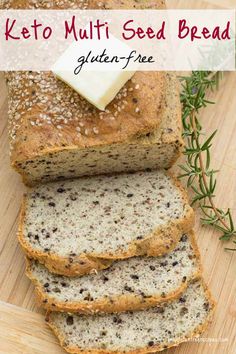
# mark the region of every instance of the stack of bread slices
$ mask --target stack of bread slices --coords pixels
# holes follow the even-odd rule
[[[6,74],[9,93],[9,118],[11,157],[13,167],[21,174],[26,185],[31,187],[23,201],[19,231],[19,240],[26,255],[27,274],[34,284],[39,303],[46,311],[46,319],[68,353],[153,353],[179,344],[201,334],[212,318],[214,303],[203,279],[199,253],[192,229],[194,225],[194,213],[188,202],[186,193],[176,178],[167,171],[174,163],[180,154],[183,143],[181,136],[181,109],[177,80],[173,74],[163,73],[136,73],[108,106],[105,112],[100,112],[64,83],[56,79],[51,73],[13,72]],[[165,8],[164,1],[138,0],[110,1],[104,0],[99,2],[100,8]],[[93,1],[42,1],[38,7],[45,8],[92,8]],[[7,8],[34,8],[35,1],[12,1],[3,2]]]
[[[23,202],[19,232],[19,240],[27,256],[27,275],[34,283],[39,304],[46,310],[48,323],[58,337],[62,346],[70,353],[130,353],[138,352],[147,353],[156,352],[178,344],[200,334],[211,320],[214,303],[203,280],[199,254],[192,229],[194,221],[193,213],[183,189],[172,175],[162,170],[129,173],[107,176],[87,177],[39,185],[29,191]]]

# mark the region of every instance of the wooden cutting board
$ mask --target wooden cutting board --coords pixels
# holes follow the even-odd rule
[[[55,338],[45,323],[42,311],[36,306],[32,286],[24,274],[24,256],[17,242],[16,236],[19,211],[22,195],[25,189],[19,177],[10,167],[7,136],[7,99],[6,90],[2,74],[0,74],[0,354],[40,354],[44,353],[59,354],[64,352],[59,346]],[[232,354],[236,354],[236,253],[225,252],[223,244],[218,240],[218,233],[210,229],[201,227],[198,221],[195,228],[204,267],[204,276],[211,289],[218,304],[214,320],[208,331],[200,338],[199,342],[195,342],[184,344],[177,348],[169,350],[165,353],[172,354]],[[218,133],[214,141],[212,161],[215,168],[220,170],[218,177],[217,202],[220,207],[231,208],[236,222],[236,78],[236,72],[225,74],[218,92],[211,95],[211,99],[216,101],[217,105],[209,107],[202,112],[201,120],[208,135],[218,128]],[[191,8],[195,7],[212,8],[218,5],[222,5],[236,8],[236,0],[209,0],[208,2],[183,0],[168,0],[169,7],[176,8]]]

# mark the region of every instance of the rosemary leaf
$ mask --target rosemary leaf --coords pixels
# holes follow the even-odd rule
[[[220,240],[230,242],[236,245],[236,230],[230,209],[225,212],[216,206],[214,201],[217,184],[216,174],[219,171],[211,168],[211,152],[212,144],[217,132],[216,130],[202,143],[203,129],[199,118],[200,110],[210,104],[215,104],[206,97],[209,89],[213,91],[219,87],[220,80],[222,77],[222,72],[200,71],[193,71],[191,76],[181,77],[180,80],[182,88],[181,101],[183,108],[182,120],[183,130],[183,137],[186,142],[184,153],[186,157],[185,165],[179,166],[183,173],[179,175],[179,178],[187,178],[187,186],[193,193],[192,201],[191,205],[197,204],[202,212],[201,221],[203,225],[207,225],[214,228],[221,233]],[[236,248],[225,248],[229,251],[236,251]]]

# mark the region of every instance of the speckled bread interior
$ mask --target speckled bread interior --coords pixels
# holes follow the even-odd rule
[[[128,258],[140,255],[156,256],[170,252],[175,246],[183,233],[191,230],[194,223],[194,214],[192,209],[189,205],[187,195],[177,180],[169,174],[163,171],[149,171],[124,174],[90,177],[51,183],[35,187],[27,195],[23,204],[19,232],[19,240],[26,253],[31,257],[39,260],[56,273],[67,275],[80,275],[85,274],[94,269],[105,269],[115,260]]]
[[[91,274],[81,277],[70,277],[60,276],[50,273],[49,270],[37,261],[33,260],[27,260],[27,275],[33,282],[36,288],[36,292],[38,301],[46,310],[57,311],[86,313],[107,312],[121,312],[131,310],[147,308],[156,304],[179,296],[186,288],[190,281],[200,275],[201,271],[200,259],[198,249],[192,231],[188,235],[184,234],[175,249],[167,255],[159,257],[134,257],[127,260],[115,262],[110,268],[101,272]]]
[[[214,308],[214,303],[208,290],[202,279],[200,279],[191,283],[181,297],[169,302],[163,303],[147,310],[122,313],[117,315],[109,314],[90,316],[52,312],[48,318],[49,324],[59,339],[61,344],[66,351],[70,353],[97,353],[108,354],[113,353],[117,354],[122,353],[153,353],[163,350],[200,335],[204,331],[211,320]]]

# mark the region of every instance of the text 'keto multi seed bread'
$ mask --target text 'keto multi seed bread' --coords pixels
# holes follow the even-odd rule
[[[164,303],[152,308],[146,310],[116,314],[107,314],[92,316],[88,316],[55,312],[51,313],[48,320],[51,327],[59,339],[61,344],[68,353],[97,353],[100,351],[104,354],[117,353],[155,353],[189,340],[200,335],[204,331],[211,320],[214,308],[214,303],[208,290],[203,281],[201,279],[191,283],[181,297],[172,301]]]
[[[150,171],[119,175],[91,177],[52,183],[39,186],[31,190],[24,200],[22,210],[19,231],[19,240],[28,256],[37,259],[55,273],[67,275],[80,275],[88,273],[94,269],[103,269],[108,267],[113,261],[141,255],[157,256],[170,252],[176,245],[182,235],[192,229],[194,222],[194,214],[192,209],[189,205],[187,195],[177,180],[166,172],[160,171]]]
[[[61,276],[50,273],[48,269],[37,261],[33,260],[27,260],[27,275],[33,282],[36,288],[37,298],[39,302],[46,310],[57,311],[86,313],[107,312],[120,312],[147,308],[156,304],[179,296],[186,288],[189,282],[201,274],[201,268],[198,249],[192,231],[187,235],[183,235],[175,249],[167,255],[159,257],[135,257],[121,261],[117,261],[109,268],[103,271],[80,277],[69,277]]]

